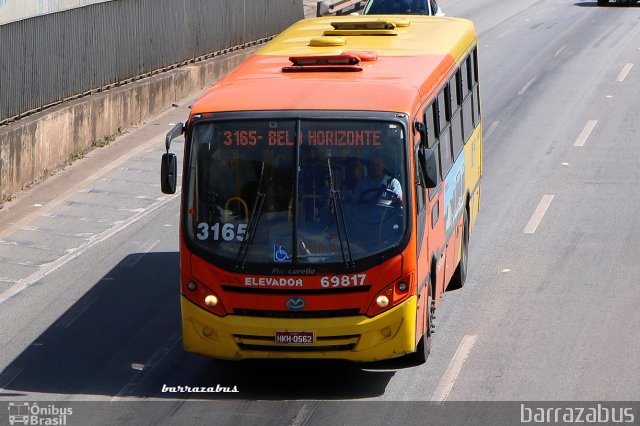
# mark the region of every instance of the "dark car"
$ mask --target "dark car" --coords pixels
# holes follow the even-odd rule
[[[368,0],[364,7],[363,12],[364,15],[393,14],[408,14],[421,15],[444,16],[444,14],[437,4],[435,0]]]

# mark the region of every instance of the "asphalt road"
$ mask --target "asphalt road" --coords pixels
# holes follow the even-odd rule
[[[178,300],[178,198],[159,193],[159,167],[164,135],[173,123],[186,119],[189,101],[118,138],[111,146],[99,149],[0,209],[0,401],[113,401],[117,403],[77,406],[74,420],[92,424],[341,424],[423,424],[432,407],[470,413],[461,424],[480,424],[502,406],[461,404],[456,401],[640,401],[640,289],[639,237],[640,129],[640,7],[596,7],[595,1],[539,0],[440,0],[446,14],[474,19],[479,35],[479,54],[484,130],[484,170],[481,214],[471,238],[469,273],[465,288],[446,293],[437,311],[437,326],[429,362],[413,369],[393,362],[367,365],[307,362],[271,362],[223,363],[182,352]],[[219,392],[183,392],[177,386],[218,388]],[[180,152],[183,141],[176,140],[173,151]]]

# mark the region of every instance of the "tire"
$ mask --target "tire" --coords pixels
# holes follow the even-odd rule
[[[427,303],[427,322],[425,328],[425,332],[416,347],[416,352],[410,354],[405,357],[411,366],[415,366],[423,364],[426,362],[430,354],[432,338],[432,333],[435,316],[435,303],[433,302],[432,291],[432,286],[429,284]]]
[[[469,233],[469,219],[468,210],[465,210],[465,213],[463,221],[463,236],[461,244],[461,255],[459,263],[452,277],[448,288],[453,289],[458,289],[463,287],[466,281],[468,265],[468,255]]]

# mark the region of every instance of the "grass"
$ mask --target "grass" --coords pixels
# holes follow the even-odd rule
[[[106,147],[115,141],[116,137],[124,133],[121,128],[118,128],[117,132],[112,134],[107,135],[100,139],[93,140],[89,146],[73,153],[68,157],[65,163],[66,165],[70,165],[75,161],[83,158],[93,149]]]
[[[121,133],[120,130],[115,134],[108,135],[101,139],[99,139],[92,141],[91,146],[95,148],[101,148],[107,146],[115,140],[117,134]]]

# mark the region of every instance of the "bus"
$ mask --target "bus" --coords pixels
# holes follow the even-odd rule
[[[186,123],[178,123],[167,133],[161,169],[161,191],[170,194],[177,191],[177,157],[170,149],[171,140],[184,134],[185,140],[181,192],[180,235],[180,294],[184,350],[224,360],[255,358],[306,358],[375,361],[404,356],[417,364],[425,362],[430,352],[435,310],[446,288],[463,286],[467,277],[469,239],[480,207],[482,164],[482,140],[476,31],[472,22],[460,18],[400,15],[317,17],[297,22],[262,47],[193,103]]]

